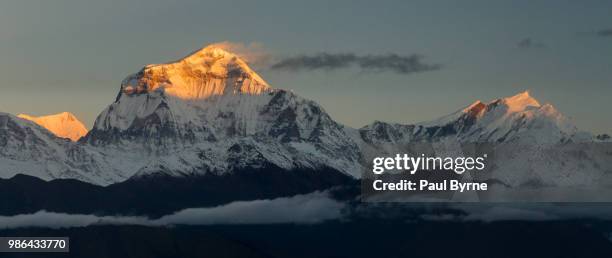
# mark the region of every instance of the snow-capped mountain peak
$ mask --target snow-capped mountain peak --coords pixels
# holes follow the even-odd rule
[[[520,93],[513,96],[504,98],[499,100],[507,107],[507,112],[511,113],[523,111],[531,107],[536,107],[536,108],[541,106],[539,102],[534,98],[530,96],[529,91],[525,91]]]
[[[459,112],[438,121],[437,126],[447,126],[451,123],[464,141],[491,141],[495,142],[506,141],[530,141],[555,143],[561,141],[566,141],[575,136],[578,132],[576,127],[550,104],[542,104],[530,95],[528,90],[512,96],[493,100],[485,104],[478,101]]]
[[[200,49],[177,61],[168,63],[147,65],[138,73],[129,76],[122,82],[122,92],[127,95],[141,94],[158,91],[170,96],[188,100],[206,99],[212,96],[228,94],[243,94],[258,95],[270,90],[269,85],[256,73],[248,66],[247,62],[235,54],[226,50],[220,45],[213,44]]]
[[[463,113],[480,113],[480,111],[487,105],[480,100],[477,100],[465,108],[463,109]]]
[[[550,104],[542,105],[527,92],[486,102],[477,101],[451,114],[431,122],[406,125],[377,122],[357,130],[343,126],[332,119],[317,103],[282,89],[273,89],[238,56],[218,45],[203,48],[175,62],[147,66],[124,80],[115,101],[100,113],[91,131],[77,143],[55,137],[52,133],[75,140],[81,137],[62,134],[70,132],[86,132],[81,123],[69,113],[43,117],[20,115],[21,119],[8,114],[0,114],[0,178],[10,177],[17,173],[26,173],[46,179],[69,178],[105,185],[154,174],[175,176],[234,173],[242,171],[263,171],[267,169],[290,171],[333,171],[359,178],[366,162],[379,153],[400,153],[417,143],[482,143],[511,146],[543,146],[576,140],[577,129]]]
[[[362,128],[362,135],[368,136],[366,141],[377,142],[387,142],[390,138],[394,142],[437,141],[449,138],[458,140],[462,142],[511,142],[538,143],[556,143],[568,141],[581,141],[590,139],[587,133],[579,132],[570,120],[557,111],[552,105],[548,104],[541,105],[539,101],[530,96],[529,92],[525,91],[510,97],[496,99],[485,103],[479,100],[455,112],[432,121],[411,125],[385,124],[376,123]],[[401,137],[389,137],[388,135],[401,135]],[[385,136],[380,138],[375,135]]]
[[[29,120],[45,128],[57,136],[63,138],[67,138],[73,141],[76,141],[87,134],[88,131],[82,122],[77,119],[72,113],[66,112],[56,114],[43,116],[38,117],[25,114],[19,114],[18,117],[24,119]]]
[[[178,61],[165,64],[150,65],[124,80],[116,100],[99,115],[92,129],[82,141],[99,150],[107,151],[104,156],[112,164],[129,164],[121,168],[122,174],[127,177],[157,172],[161,167],[166,168],[163,172],[175,175],[214,172],[221,173],[235,171],[245,167],[279,167],[287,170],[309,168],[330,168],[348,174],[359,173],[359,151],[352,139],[344,133],[343,126],[334,121],[317,103],[282,89],[272,89],[238,56],[214,44],[199,50]]]

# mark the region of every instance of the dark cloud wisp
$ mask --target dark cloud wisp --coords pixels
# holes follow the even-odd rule
[[[596,32],[596,35],[602,37],[612,37],[612,28],[608,29],[606,29],[600,30]]]
[[[347,68],[355,66],[365,71],[378,72],[383,72],[388,71],[400,74],[409,74],[430,71],[439,70],[442,66],[438,64],[430,64],[423,62],[423,57],[419,55],[415,55],[403,56],[395,54],[379,55],[360,55],[349,53],[338,54],[324,53],[320,53],[315,55],[304,55],[282,59],[271,66],[271,69],[276,70],[298,71],[303,70],[333,70]]]
[[[537,42],[530,38],[526,38],[518,42],[517,46],[522,49],[528,49],[545,48],[546,46],[546,45],[540,42]]]

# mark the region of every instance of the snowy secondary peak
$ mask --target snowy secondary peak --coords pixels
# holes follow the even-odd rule
[[[565,141],[574,137],[578,132],[576,127],[550,104],[541,105],[539,101],[532,97],[527,90],[512,96],[493,100],[487,103],[478,101],[464,109],[430,124],[448,128],[452,126],[464,140],[473,141],[503,141],[516,140],[520,138],[537,141],[552,142]]]
[[[480,100],[474,102],[465,108],[453,114],[458,115],[467,114],[473,116],[479,116],[483,115],[486,111],[498,106],[503,106],[506,113],[513,113],[525,111],[533,108],[537,108],[542,107],[538,100],[529,95],[529,91],[525,91],[509,97],[496,99],[489,102],[485,103]],[[547,105],[553,107],[549,104],[545,104]]]
[[[469,116],[475,118],[482,117],[484,114],[496,109],[503,109],[503,111],[498,112],[508,115],[542,108],[548,110],[548,113],[556,113],[556,110],[549,104],[542,106],[538,100],[530,96],[529,91],[525,91],[509,97],[495,99],[486,103],[478,100],[466,107],[444,118],[447,120],[454,120],[462,116]]]
[[[504,98],[499,100],[508,107],[508,112],[512,113],[513,112],[518,112],[523,111],[530,107],[536,107],[536,108],[541,106],[539,102],[534,98],[530,96],[529,91],[525,91],[520,93],[513,96]]]
[[[436,141],[446,138],[456,138],[463,142],[528,142],[555,143],[569,141],[588,140],[589,136],[579,131],[571,122],[550,104],[542,105],[526,91],[509,97],[500,98],[487,102],[477,101],[451,114],[429,122],[419,123],[412,125],[397,125],[389,124],[384,127],[376,123],[361,129],[363,135],[371,135],[369,141],[387,141],[391,138],[393,142],[418,141]],[[385,137],[375,137],[381,134]]]
[[[467,106],[451,114],[429,122],[420,123],[419,125],[428,126],[439,126],[454,122],[459,119],[465,119],[476,120],[486,116],[490,116],[493,114],[497,117],[507,117],[519,115],[520,116],[538,113],[553,116],[559,118],[563,116],[550,104],[541,105],[539,101],[529,95],[529,91],[525,91],[509,97],[495,99],[488,102],[485,102],[478,100]],[[535,111],[539,109],[539,113]]]
[[[82,122],[77,119],[72,113],[66,112],[56,114],[43,116],[38,117],[25,114],[19,114],[18,117],[24,119],[34,122],[39,125],[43,127],[51,132],[55,135],[62,138],[67,138],[73,141],[76,141],[87,134],[88,131]]]
[[[462,110],[462,113],[467,114],[473,116],[478,116],[482,114],[485,110],[487,106],[488,105],[479,100],[476,101],[467,107]]]
[[[147,65],[138,73],[128,76],[122,83],[122,92],[127,95],[131,95],[157,91],[182,99],[192,100],[205,99],[213,96],[231,94],[241,94],[258,95],[269,91],[270,87],[261,77],[250,68],[245,60],[224,48],[223,44],[212,44],[196,51],[177,61],[169,63]]]

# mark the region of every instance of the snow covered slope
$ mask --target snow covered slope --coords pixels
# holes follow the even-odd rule
[[[371,160],[374,156],[391,155],[398,153],[410,153],[418,155],[424,153],[430,156],[448,156],[452,157],[473,156],[475,152],[487,153],[489,157],[487,163],[490,169],[487,173],[480,173],[478,180],[493,180],[508,186],[592,185],[606,176],[612,169],[611,158],[609,154],[612,149],[610,145],[595,144],[591,134],[579,131],[569,120],[549,104],[542,105],[526,91],[513,96],[494,100],[486,103],[478,101],[451,114],[429,122],[407,125],[380,122],[378,121],[357,130],[348,130],[360,147],[365,160]]]
[[[80,146],[67,139],[58,137],[46,129],[33,122],[5,113],[0,113],[0,178],[9,178],[17,174],[24,174],[38,177],[47,180],[58,178],[74,178],[82,181],[106,184],[122,179],[113,176],[112,170],[102,169],[93,156]]]
[[[65,112],[57,114],[37,117],[25,114],[19,114],[17,117],[32,121],[45,128],[50,131],[58,137],[71,139],[72,141],[76,141],[87,134],[88,131],[82,122],[77,119],[74,115],[68,112]]]
[[[485,103],[477,101],[470,105],[451,114],[432,121],[410,125],[376,122],[359,129],[360,136],[365,142],[376,143],[423,142],[432,142],[451,139],[460,142],[499,143],[503,142],[524,143],[534,144],[539,143],[560,143],[570,141],[590,141],[592,137],[587,133],[581,132],[565,117],[549,104],[542,105],[526,91],[510,97],[498,99]]]
[[[6,178],[18,173],[33,175],[47,180],[55,178],[73,178],[101,185],[116,183],[134,177],[158,174],[177,176],[231,173],[235,171],[269,168],[287,170],[334,171],[353,175],[359,172],[359,149],[350,137],[344,133],[344,127],[333,120],[317,103],[300,97],[289,91],[273,89],[239,57],[214,45],[199,50],[180,60],[172,63],[146,66],[139,72],[129,76],[123,81],[116,100],[99,115],[92,130],[75,143],[58,138],[34,123],[5,114],[5,120],[21,130],[2,130],[0,134],[5,140],[2,156],[2,177]],[[15,137],[19,132],[36,132],[41,137]],[[29,148],[23,148],[25,140]]]
[[[125,176],[162,172],[174,175],[200,174],[209,172],[223,173],[246,167],[277,166],[288,170],[296,168],[319,168],[328,167],[351,175],[358,171],[359,151],[352,139],[344,134],[343,126],[335,122],[317,103],[302,98],[289,91],[271,88],[239,57],[214,45],[202,49],[174,63],[147,66],[137,73],[129,76],[124,80],[115,102],[103,111],[96,120],[93,128],[82,142],[106,154],[106,162],[125,165]]]
[[[454,147],[466,143],[484,143],[492,145],[498,158],[496,170],[489,174],[510,185],[536,182],[546,184],[557,182],[587,181],[597,177],[586,177],[574,172],[580,170],[592,175],[611,169],[606,161],[605,150],[583,149],[579,146],[562,149],[553,146],[593,142],[591,135],[579,131],[551,105],[542,105],[526,92],[511,97],[498,99],[486,103],[478,101],[452,114],[430,122],[407,125],[377,122],[359,129],[348,128],[336,122],[316,103],[285,90],[272,88],[239,57],[216,44],[201,49],[176,62],[146,66],[140,71],[127,77],[122,83],[115,101],[102,111],[91,130],[76,143],[59,138],[35,123],[6,114],[0,114],[0,177],[5,178],[22,173],[46,179],[72,178],[101,185],[106,185],[148,175],[188,176],[210,174],[218,175],[243,171],[260,171],[271,167],[276,171],[311,171],[325,177],[330,170],[359,178],[373,156],[400,153],[461,152]]]

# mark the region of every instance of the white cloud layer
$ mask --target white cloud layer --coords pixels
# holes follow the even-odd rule
[[[550,203],[540,203],[536,204],[461,204],[453,205],[449,208],[465,211],[465,215],[449,214],[425,214],[420,216],[421,219],[432,221],[481,221],[485,222],[506,221],[544,221],[561,220],[584,219],[612,220],[612,205],[593,203],[560,204]]]
[[[107,216],[56,213],[44,211],[40,211],[35,213],[11,216],[0,216],[0,229],[6,229],[30,227],[64,228],[77,227],[84,227],[92,225],[134,225],[157,226],[186,225],[238,224],[271,224],[286,223],[307,224],[318,223],[323,221],[337,219],[342,216],[342,210],[346,205],[332,199],[325,193],[316,192],[310,194],[269,200],[241,201],[210,208],[190,208],[156,219],[149,219],[145,217]]]

